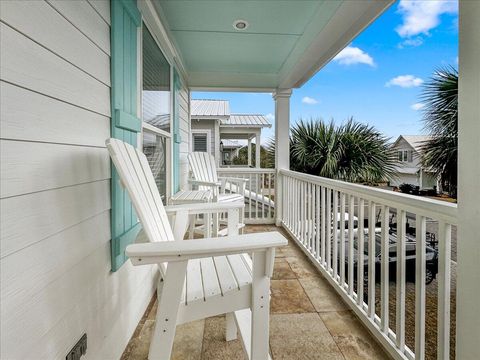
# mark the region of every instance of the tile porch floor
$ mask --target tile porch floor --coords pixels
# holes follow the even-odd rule
[[[391,359],[384,351],[329,284],[308,260],[293,240],[289,239],[289,245],[277,250],[273,277],[271,283],[270,349],[273,360],[288,359],[347,359]],[[177,327],[172,358],[176,360],[228,360],[246,359],[239,340],[225,342],[224,316],[218,316],[182,325]],[[155,297],[145,313],[122,356],[122,360],[136,360],[147,359],[150,340],[155,321],[157,303]],[[245,232],[279,231],[284,233],[283,229],[270,225],[247,226]]]

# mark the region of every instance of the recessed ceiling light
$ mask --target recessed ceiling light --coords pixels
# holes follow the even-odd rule
[[[249,24],[247,21],[239,19],[240,20],[235,20],[233,24],[234,29],[241,31],[246,30],[248,28]]]

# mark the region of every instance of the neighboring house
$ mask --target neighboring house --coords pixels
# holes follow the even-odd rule
[[[201,100],[191,100],[191,111],[192,151],[203,151],[211,153],[215,158],[217,162],[217,166],[229,165],[231,158],[232,148],[226,145],[226,140],[246,140],[248,145],[248,166],[252,166],[252,148],[251,143],[254,138],[256,144],[261,144],[261,129],[272,126],[265,116],[256,114],[230,114],[229,101],[223,100],[211,100],[203,99]],[[255,155],[259,168],[260,160],[260,151],[256,150]]]
[[[222,155],[222,164],[225,165],[232,165],[232,160],[239,155],[239,150],[243,147],[238,141],[226,139],[224,139],[220,141],[220,151]]]
[[[437,177],[430,171],[422,167],[420,159],[420,148],[425,142],[431,139],[431,136],[421,135],[400,135],[394,143],[392,148],[395,150],[398,161],[397,170],[397,176],[394,180],[390,181],[390,186],[398,186],[404,183],[410,184],[417,186],[421,189],[432,189],[437,186]]]

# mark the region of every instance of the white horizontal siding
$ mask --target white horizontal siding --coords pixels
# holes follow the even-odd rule
[[[5,0],[0,2],[0,9],[3,21],[12,26],[17,30],[71,63],[75,64],[90,75],[110,86],[109,55],[83,34],[49,4],[43,1],[19,1]],[[88,3],[73,1],[54,2],[55,6],[74,10],[82,5],[90,9],[92,13],[96,11]],[[83,27],[87,30],[89,25],[95,30],[91,21]],[[109,26],[100,20],[107,29]]]
[[[110,133],[110,2],[105,0],[86,0],[68,1],[0,1],[0,35],[1,39],[0,78],[0,157],[0,223],[1,330],[0,358],[5,359],[46,359],[63,359],[84,332],[88,335],[87,359],[118,359],[124,349],[153,293],[156,273],[152,267],[134,268],[129,261],[115,273],[110,272],[110,162],[104,144]]]
[[[104,21],[108,24],[110,24],[110,0],[88,0],[88,2],[97,12]]]
[[[7,139],[44,142],[104,147],[106,138],[110,136],[110,118],[32,91],[7,83],[0,81],[0,92],[2,100],[0,110],[0,138]]]
[[[1,257],[7,256],[28,246],[34,244],[81,222],[110,208],[109,180],[95,182],[18,196],[2,199],[0,203],[1,209],[0,217],[2,225],[0,230],[1,238],[1,246],[0,253]]]
[[[18,141],[0,140],[0,159],[2,163],[0,170],[0,198],[7,197],[45,190],[110,179],[110,164],[107,150],[102,148]]]
[[[110,91],[108,86],[100,82],[75,66],[8,26],[1,23],[0,28],[0,40],[2,44],[2,51],[0,57],[1,79],[17,85],[93,111],[110,117]]]
[[[105,22],[105,20],[97,15],[97,8],[91,5],[101,4],[101,1],[92,1],[94,2],[80,1],[48,0],[48,2],[84,35],[101,49],[108,55],[110,55],[110,31],[109,24]],[[108,1],[104,6],[103,11],[110,20],[109,7]]]

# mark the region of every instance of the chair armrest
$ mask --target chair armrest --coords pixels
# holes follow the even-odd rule
[[[188,182],[193,185],[202,186],[218,187],[221,186],[221,182],[212,182],[199,180],[193,179],[189,179]]]
[[[166,206],[165,210],[167,214],[171,214],[183,211],[188,213],[190,215],[209,213],[218,213],[227,212],[228,210],[241,209],[245,208],[245,204],[241,202],[233,202],[229,203],[197,203],[174,205]]]
[[[278,232],[266,232],[262,233],[229,236],[221,238],[211,238],[200,241],[168,241],[134,244],[127,246],[126,250],[126,254],[131,260],[134,265],[156,264],[166,262],[186,261],[192,259],[235,254],[266,251],[280,246],[284,246],[288,244],[287,239]]]

